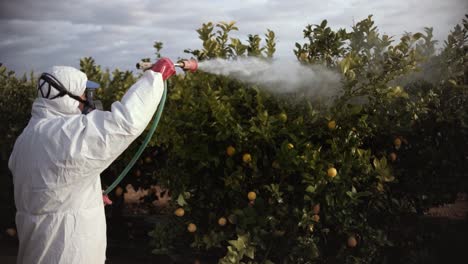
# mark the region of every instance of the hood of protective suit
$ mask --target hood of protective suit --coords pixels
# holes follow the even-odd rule
[[[81,112],[78,107],[80,103],[67,95],[53,99],[52,98],[60,92],[52,87],[48,98],[43,98],[40,91],[38,91],[38,96],[33,105],[32,115],[37,117],[58,116],[81,114]],[[61,82],[66,90],[77,96],[81,96],[85,92],[87,80],[86,74],[75,68],[66,66],[55,66],[48,72]],[[42,86],[43,94],[47,94],[48,84]]]

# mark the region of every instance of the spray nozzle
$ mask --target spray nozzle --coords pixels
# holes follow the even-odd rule
[[[198,67],[198,63],[196,60],[192,59],[188,60],[183,60],[175,64],[176,67],[179,67],[186,71],[194,72],[196,71]]]
[[[188,60],[183,60],[178,62],[174,64],[175,67],[179,67],[183,69],[185,71],[195,72],[196,71],[198,67],[198,63],[196,60],[192,59]],[[136,68],[139,69],[144,70],[144,71],[149,69],[152,67],[153,63],[149,62],[139,62],[136,64]]]

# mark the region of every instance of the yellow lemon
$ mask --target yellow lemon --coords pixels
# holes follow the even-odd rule
[[[222,217],[218,219],[218,224],[221,226],[225,226],[227,222],[227,219],[224,217]]]
[[[398,148],[401,146],[402,142],[400,138],[396,138],[394,141],[394,145],[397,149]]]
[[[249,153],[245,153],[243,156],[243,161],[246,163],[250,163],[252,160],[252,158],[250,154]]]
[[[333,167],[331,168],[329,168],[327,172],[327,175],[332,178],[336,176],[337,174],[337,170]]]
[[[197,226],[195,224],[191,223],[190,223],[187,228],[187,229],[190,233],[194,233],[197,229]]]
[[[354,236],[350,236],[347,241],[347,243],[349,247],[353,248],[357,246],[357,240]]]
[[[250,201],[254,201],[256,198],[256,193],[252,191],[248,193],[248,198]]]
[[[229,146],[226,150],[226,154],[229,156],[233,156],[234,155],[236,150],[235,149],[233,146]]]
[[[180,217],[184,216],[185,212],[183,208],[179,208],[175,210],[174,214],[179,217]]]
[[[313,215],[312,220],[315,222],[319,222],[320,220],[320,216],[316,214],[317,215]]]
[[[6,233],[11,237],[15,237],[17,233],[16,229],[14,228],[8,228],[7,230],[6,228]]]
[[[279,115],[279,120],[281,120],[284,124],[287,120],[287,117],[286,112],[285,114],[284,112]]]
[[[116,188],[115,193],[116,197],[120,197],[123,193],[123,188],[121,188],[120,186]]]

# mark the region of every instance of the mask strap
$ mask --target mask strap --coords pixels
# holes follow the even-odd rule
[[[48,98],[50,94],[51,90],[51,86],[57,90],[59,91],[59,93],[50,99],[50,100],[67,95],[72,98],[88,106],[90,103],[86,100],[84,100],[80,97],[73,94],[66,90],[66,89],[62,83],[54,76],[48,73],[44,73],[40,76],[38,84],[38,89],[40,90],[42,98]],[[46,82],[48,85],[48,90],[46,95],[44,97],[44,92],[42,88]],[[40,82],[43,81],[42,83]]]

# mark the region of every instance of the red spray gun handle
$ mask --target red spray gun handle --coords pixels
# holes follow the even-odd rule
[[[183,69],[185,71],[195,72],[196,71],[198,67],[198,63],[196,60],[192,59],[188,60],[183,60],[179,62],[174,64],[175,67],[179,67]],[[144,71],[149,69],[152,67],[153,63],[149,62],[139,62],[136,64],[136,68]]]

